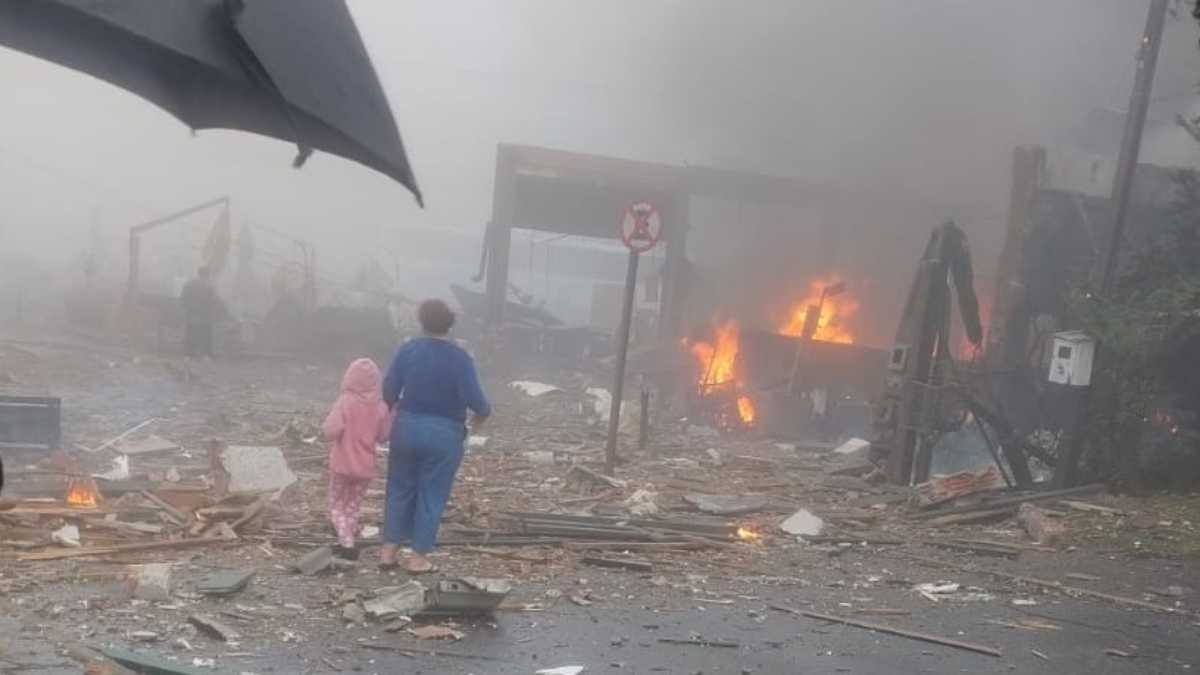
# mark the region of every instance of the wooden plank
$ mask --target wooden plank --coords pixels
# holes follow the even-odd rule
[[[939,527],[953,525],[972,524],[1007,518],[1015,515],[1017,506],[1006,506],[1001,508],[986,510],[981,510],[962,513],[955,513],[928,519],[924,524],[929,527]]]
[[[131,552],[140,552],[156,550],[169,550],[223,543],[229,543],[229,539],[222,537],[184,539],[133,544],[128,544],[98,547],[91,547],[60,549],[41,551],[18,556],[17,561],[39,561],[91,556],[106,555]]]
[[[631,559],[610,558],[606,558],[594,556],[585,556],[579,560],[585,564],[604,567],[625,569],[640,572],[652,572],[653,568],[651,562]]]
[[[144,490],[139,493],[164,512],[170,520],[179,526],[184,526],[188,522],[189,518],[182,512],[153,493],[148,490]]]
[[[804,610],[795,610],[779,606],[771,605],[772,609],[819,620],[846,625],[920,641],[942,645],[995,657],[1002,657],[1002,652],[997,649],[983,645],[956,640],[939,636],[910,630],[884,624],[880,624]]]
[[[913,515],[916,519],[936,518],[942,516],[992,510],[1001,507],[1016,507],[1023,503],[1030,503],[1058,499],[1064,497],[1097,492],[1104,489],[1105,484],[1094,484],[1065,489],[1031,493],[989,500],[974,504],[946,509],[939,509]]]

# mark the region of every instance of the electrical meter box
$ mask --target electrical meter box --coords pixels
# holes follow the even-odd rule
[[[1081,331],[1067,331],[1054,333],[1048,378],[1050,382],[1072,386],[1089,386],[1090,382],[1095,348],[1095,342],[1091,337]]]

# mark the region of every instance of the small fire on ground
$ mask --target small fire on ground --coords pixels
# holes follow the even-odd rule
[[[93,508],[97,506],[100,496],[96,483],[90,476],[70,477],[65,498],[66,503],[71,506],[85,508]]]
[[[739,539],[745,541],[756,542],[762,539],[763,535],[753,529],[746,527],[739,527],[736,533]]]

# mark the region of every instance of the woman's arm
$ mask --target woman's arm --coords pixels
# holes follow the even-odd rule
[[[345,425],[341,410],[340,401],[334,403],[334,405],[322,424],[322,431],[326,439],[330,441],[335,441],[341,438]]]
[[[487,418],[492,414],[491,405],[482,389],[474,362],[469,355],[465,355],[462,371],[460,375],[460,385],[464,400],[467,406],[475,416],[477,422]]]
[[[382,387],[383,401],[390,410],[394,409],[404,386],[404,376],[402,364],[403,346],[397,352],[392,361],[385,376]]]

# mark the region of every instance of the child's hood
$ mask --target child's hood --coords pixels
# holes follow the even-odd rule
[[[381,373],[374,361],[368,358],[359,358],[352,362],[344,374],[341,385],[341,390],[367,399],[381,399]]]

